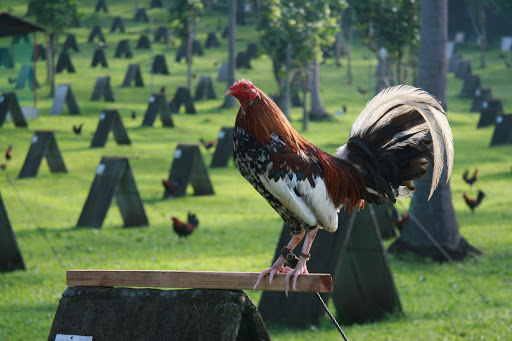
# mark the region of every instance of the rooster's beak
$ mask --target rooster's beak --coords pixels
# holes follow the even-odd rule
[[[227,89],[224,93],[223,97],[224,95],[224,97],[229,95],[233,95],[231,94],[233,93],[231,89]]]

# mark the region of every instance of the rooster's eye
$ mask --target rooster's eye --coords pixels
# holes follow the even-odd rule
[[[243,89],[247,89],[248,87],[249,86],[245,85],[244,84]]]

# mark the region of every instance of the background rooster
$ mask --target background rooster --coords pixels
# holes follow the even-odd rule
[[[174,182],[169,181],[171,180],[162,179],[162,184],[166,192],[169,196],[172,196],[179,188],[179,184]]]
[[[379,204],[383,196],[394,202],[398,198],[410,196],[415,189],[413,181],[425,175],[429,158],[434,166],[429,200],[437,186],[443,169],[443,159],[447,160],[447,179],[451,173],[453,161],[453,144],[451,131],[445,114],[439,102],[427,93],[414,87],[402,85],[386,89],[369,102],[354,123],[347,143],[339,148],[335,157],[314,146],[295,131],[277,105],[266,95],[249,81],[242,79],[229,88],[223,95],[233,95],[241,104],[236,119],[233,138],[235,163],[240,172],[268,202],[277,212],[291,229],[292,237],[282,253],[291,252],[305,236],[305,241],[297,264],[294,269],[284,268],[285,256],[280,256],[270,268],[262,271],[255,285],[256,289],[265,275],[270,274],[269,281],[279,271],[287,272],[286,287],[288,292],[292,278],[294,289],[299,275],[308,272],[306,263],[310,256],[309,251],[319,228],[332,232],[338,227],[338,211],[343,205],[348,211],[363,207],[365,202]],[[426,137],[429,132],[432,138]]]
[[[483,200],[485,196],[485,193],[479,190],[478,193],[478,194],[476,199],[472,199],[467,196],[466,193],[463,193],[463,197],[467,205],[471,210],[472,214],[474,214],[474,212],[475,208],[479,206]]]
[[[469,170],[465,170],[465,171],[463,174],[463,180],[472,187],[473,183],[477,181],[478,169],[475,169],[475,170],[472,176],[470,178],[469,175]]]
[[[9,145],[5,153],[5,159],[8,161],[10,161],[13,156],[12,145]]]
[[[186,223],[182,221],[176,217],[171,217],[173,224],[174,231],[177,233],[180,238],[183,237],[187,237],[191,234],[192,234],[194,230],[198,228],[199,221],[196,216],[196,215],[190,212],[188,212],[187,222]]]
[[[73,131],[76,135],[80,135],[82,131],[83,123],[82,123],[78,125],[73,125]]]
[[[216,142],[217,141],[213,140],[207,141],[202,138],[200,138],[200,142],[203,147],[208,151],[214,146],[215,146]]]

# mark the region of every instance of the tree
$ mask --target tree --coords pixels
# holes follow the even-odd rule
[[[319,0],[315,1],[299,0],[290,2],[284,7],[279,0],[262,0],[260,17],[258,25],[261,45],[272,61],[273,71],[280,93],[283,94],[286,86],[286,54],[288,43],[291,43],[291,69],[295,70],[313,65],[321,58],[321,47],[326,46],[331,46],[334,42],[337,26],[337,15],[346,5],[345,0]],[[314,99],[320,101],[316,106],[323,108],[320,97],[318,96]],[[326,112],[322,108],[321,115]]]
[[[235,75],[236,63],[235,59],[236,31],[237,5],[237,0],[229,0],[229,48],[228,73],[227,82],[229,88],[235,81]],[[225,96],[224,101],[223,107],[228,108],[237,107],[237,102],[234,96]]]
[[[478,37],[478,43],[480,47],[480,67],[485,69],[486,65],[485,60],[485,55],[487,48],[487,31],[486,33],[487,20],[486,19],[488,10],[490,5],[488,0],[470,0],[472,1],[467,1],[469,16],[474,30]]]
[[[407,68],[404,68],[404,59],[408,55],[414,55],[418,42],[418,28],[419,22],[418,18],[419,2],[416,0],[370,0],[366,1],[352,1],[351,3],[357,16],[360,26],[367,29],[373,28],[373,33],[372,38],[368,42],[371,46],[372,50],[376,52],[381,64],[385,64],[386,60],[382,60],[378,53],[378,47],[385,47],[390,57],[396,58],[396,76],[397,82],[402,84],[406,83],[408,72]],[[383,75],[386,73],[386,68],[382,68]]]
[[[179,37],[181,38],[182,44],[186,44],[187,75],[187,85],[190,90],[192,87],[192,51],[196,25],[203,11],[203,5],[201,0],[175,0],[171,2],[170,10],[171,20],[171,25]]]
[[[409,214],[406,224],[399,238],[390,247],[390,252],[412,251],[424,255],[431,256],[439,260],[446,260],[443,255],[421,229],[425,228],[441,247],[455,259],[462,259],[470,253],[478,251],[467,243],[460,234],[457,219],[452,203],[450,185],[446,181],[446,168],[443,173],[438,187],[431,199],[427,202],[432,178],[432,168],[430,165],[428,171],[424,178],[416,182],[417,189],[412,199]],[[447,25],[447,0],[421,1],[420,17],[421,15],[419,57],[419,86],[433,95],[446,107],[446,79],[447,69],[445,53],[448,32]]]
[[[55,57],[58,40],[59,35],[67,28],[71,26],[77,15],[77,5],[75,0],[47,0],[43,1],[37,0],[29,0],[28,6],[33,9],[32,13],[35,17],[36,22],[46,27],[47,51],[47,81],[50,85],[50,96],[54,96],[55,84]]]

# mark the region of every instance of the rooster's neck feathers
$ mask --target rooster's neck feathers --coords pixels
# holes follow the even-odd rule
[[[241,128],[248,132],[248,134],[263,146],[267,147],[271,142],[271,136],[274,134],[286,140],[289,148],[295,152],[299,152],[305,149],[307,145],[312,145],[305,139],[291,126],[286,117],[275,103],[265,94],[261,90],[257,89],[258,95],[255,99],[244,106],[240,106],[236,121],[236,126]]]

